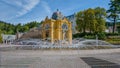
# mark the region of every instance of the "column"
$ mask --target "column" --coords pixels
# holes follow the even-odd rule
[[[68,33],[69,43],[72,44],[72,31],[71,24],[69,24],[69,28]]]
[[[50,37],[52,45],[54,42],[53,31],[54,31],[53,28],[53,22],[51,22],[50,27],[50,35],[52,37]]]

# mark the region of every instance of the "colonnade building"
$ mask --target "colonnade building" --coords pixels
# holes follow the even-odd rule
[[[49,42],[53,43],[63,41],[69,42],[67,43],[71,44],[72,42],[72,25],[70,21],[64,16],[62,14],[58,9],[57,11],[53,13],[51,18],[46,17],[45,20],[43,20],[40,26],[40,28],[39,26],[36,30],[32,30],[32,34],[31,32],[31,31],[24,34],[23,35],[21,38],[29,38],[36,37],[40,38],[44,40],[49,40]],[[29,34],[30,32],[31,34]]]

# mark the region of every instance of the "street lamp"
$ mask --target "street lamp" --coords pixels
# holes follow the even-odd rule
[[[96,33],[96,46],[98,46],[98,37]]]

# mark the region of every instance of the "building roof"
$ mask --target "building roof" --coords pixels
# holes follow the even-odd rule
[[[75,13],[66,17],[67,19],[71,19],[75,18]]]
[[[65,18],[64,17],[61,12],[57,9],[57,11],[52,14],[52,19],[56,20],[61,19]]]
[[[5,40],[15,40],[16,39],[16,35],[8,35],[2,34],[2,39]]]

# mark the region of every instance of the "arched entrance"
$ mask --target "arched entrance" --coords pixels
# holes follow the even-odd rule
[[[47,24],[45,26],[45,40],[51,41],[50,40],[50,26],[51,25]]]
[[[67,40],[68,38],[67,34],[68,32],[68,25],[65,23],[63,23],[62,26],[62,28],[63,40]]]

